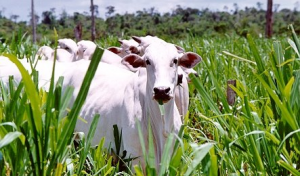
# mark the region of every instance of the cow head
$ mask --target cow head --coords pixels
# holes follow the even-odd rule
[[[130,45],[131,47],[130,51],[133,51],[130,53],[140,54],[138,55],[143,55],[145,51],[144,51],[146,47],[150,44],[154,42],[165,42],[165,41],[155,36],[151,36],[147,35],[148,36],[142,37],[132,36],[132,39],[139,44],[138,46],[134,45]],[[174,45],[176,48],[178,53],[184,53],[185,51],[182,47],[175,45]]]
[[[58,42],[58,47],[59,45],[61,49],[65,49],[66,50],[70,53],[73,54],[73,53],[77,53],[78,47],[77,49],[77,44],[71,39],[66,38],[62,39],[59,39]]]
[[[92,55],[93,54],[96,47],[96,44],[94,42],[87,40],[82,40],[78,42],[77,43],[78,50],[77,54],[78,56],[78,60],[80,59],[84,59],[86,60],[91,59]]]
[[[77,43],[78,47],[78,51],[77,52],[78,58],[82,59],[84,57],[84,53],[87,48],[79,42]]]
[[[123,58],[125,56],[129,54],[136,54],[140,55],[140,51],[141,49],[139,45],[136,41],[132,39],[128,40],[124,40],[124,39],[122,40],[120,39],[118,40],[121,45],[121,47],[112,47],[106,48],[110,51],[118,55]]]
[[[178,66],[188,68],[192,68],[199,63],[202,59],[198,54],[191,52],[179,53],[175,45],[165,42],[162,40],[156,40],[155,42],[151,42],[145,49],[145,54],[142,56],[131,54],[123,58],[122,63],[127,66],[130,70],[134,71],[140,67],[146,67],[147,73],[147,88],[151,90],[153,98],[160,103],[165,103],[173,98],[174,89],[178,82],[177,70]]]
[[[78,51],[78,48],[76,42],[74,40],[66,38],[62,39],[60,39],[58,40],[58,44],[59,48],[64,49],[70,53],[71,55],[72,53],[73,59],[74,60],[76,60],[77,55]]]

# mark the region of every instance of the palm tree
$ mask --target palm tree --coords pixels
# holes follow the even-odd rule
[[[35,17],[34,4],[34,0],[31,0],[31,19],[32,31],[33,43],[37,42],[36,41],[36,22]]]

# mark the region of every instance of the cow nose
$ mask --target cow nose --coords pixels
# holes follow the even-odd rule
[[[165,94],[168,94],[170,91],[171,90],[170,87],[155,87],[154,89],[154,93],[157,94],[163,94],[161,95]]]
[[[172,98],[171,93],[172,95],[170,87],[154,87],[153,90],[153,94],[154,92],[153,98],[159,102],[159,104],[165,103],[169,101]]]
[[[167,95],[170,91],[170,88],[169,86],[166,90],[165,88],[165,92]]]

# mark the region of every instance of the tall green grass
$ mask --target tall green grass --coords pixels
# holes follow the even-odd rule
[[[37,89],[37,82],[33,82],[35,74],[29,75],[17,58],[11,54],[5,54],[19,69],[23,79],[19,85],[14,84],[13,78],[10,79],[8,89],[1,82],[1,94],[2,98],[1,105],[1,110],[0,137],[1,135],[0,146],[1,152],[5,161],[1,167],[1,174],[22,175],[61,175],[66,172],[64,168],[67,166],[67,161],[70,156],[71,147],[73,140],[73,134],[78,115],[82,106],[88,91],[90,84],[101,58],[103,51],[97,48],[89,67],[89,71],[85,77],[81,88],[79,94],[76,98],[74,105],[66,117],[65,112],[70,100],[73,89],[69,87],[62,94],[62,78],[55,85],[54,80],[54,71],[52,74],[51,85],[48,93],[41,89]],[[91,139],[95,131],[99,117],[99,115],[95,117],[84,146],[85,148],[81,154],[82,157],[86,158],[89,149]],[[77,173],[80,174],[85,160],[79,162]]]
[[[299,72],[299,56],[294,54],[300,52],[296,45],[300,42],[293,30],[292,31],[293,39],[276,39],[272,40],[262,39],[254,39],[248,35],[247,38],[235,38],[227,37],[218,43],[218,39],[204,40],[198,45],[203,48],[195,47],[198,44],[193,43],[192,49],[195,49],[204,58],[204,62],[200,70],[200,79],[193,78],[194,86],[191,91],[197,90],[198,92],[192,100],[190,120],[190,126],[197,125],[199,132],[194,129],[191,130],[194,140],[209,136],[216,142],[215,151],[218,157],[218,167],[220,175],[234,174],[251,175],[287,175],[291,173],[299,175],[299,147],[298,143],[299,139],[299,108],[295,105],[298,99],[299,80],[297,79]],[[234,78],[237,82],[237,87],[231,87],[236,92],[237,96],[236,102],[232,107],[228,104],[225,98],[226,94],[226,81]]]
[[[187,51],[197,52],[204,60],[195,69],[200,77],[191,76],[192,82],[189,86],[190,92],[190,104],[189,113],[184,120],[184,125],[178,135],[172,134],[167,140],[161,163],[157,169],[155,165],[153,138],[149,127],[149,150],[142,146],[145,157],[146,169],[139,166],[123,166],[125,159],[112,153],[121,155],[122,151],[115,149],[107,149],[103,147],[105,139],[101,140],[97,148],[90,147],[89,142],[93,134],[95,126],[90,131],[76,147],[72,142],[73,138],[73,131],[79,110],[87,91],[88,85],[83,88],[84,92],[78,97],[78,101],[65,117],[64,113],[73,90],[69,88],[63,93],[61,88],[62,78],[55,85],[53,81],[49,92],[37,89],[37,82],[34,75],[26,75],[25,70],[22,84],[16,85],[11,78],[7,87],[0,83],[0,174],[5,175],[130,175],[276,175],[300,175],[299,146],[300,131],[299,126],[300,100],[299,96],[300,86],[299,60],[300,56],[300,41],[292,26],[288,26],[291,33],[290,38],[276,38],[272,39],[254,38],[249,35],[245,38],[237,36],[228,36],[213,38],[200,38],[188,36],[184,41],[172,40]],[[15,43],[2,44],[0,48],[2,52],[11,53],[10,58],[17,63],[15,56],[32,58],[38,47],[30,44],[25,35],[17,34],[14,39]],[[232,105],[228,104],[226,94],[227,80],[236,80],[236,86],[229,86],[236,92],[236,102]],[[116,37],[111,36],[107,39],[97,41],[98,45],[106,47],[118,44]],[[87,83],[91,80],[93,74],[89,72]],[[120,134],[116,134],[116,141],[119,141]],[[100,50],[96,57],[100,59]],[[95,125],[99,117],[95,116]],[[141,141],[146,140],[141,137]]]

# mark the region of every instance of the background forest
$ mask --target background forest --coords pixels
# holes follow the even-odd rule
[[[159,13],[154,7],[147,9],[139,10],[134,13],[130,13],[120,14],[115,11],[115,7],[111,6],[106,7],[106,19],[99,17],[98,6],[94,5],[96,35],[95,38],[98,39],[110,36],[124,37],[129,36],[136,35],[140,36],[149,34],[158,36],[162,38],[184,38],[188,34],[199,37],[204,36],[211,37],[225,34],[229,35],[234,34],[244,36],[248,33],[255,37],[261,37],[265,35],[266,17],[266,10],[263,9],[261,3],[257,3],[256,7],[252,7],[243,9],[239,9],[238,3],[233,5],[233,10],[229,10],[229,7],[224,7],[223,11],[212,11],[209,9],[184,8],[178,5],[175,9],[167,13]],[[60,38],[72,38],[78,40],[91,38],[91,14],[88,12],[68,14],[65,10],[61,14],[57,14],[55,8],[49,8],[49,11],[45,11],[40,14],[36,14],[35,19],[37,25],[36,29],[37,35],[37,41],[42,41],[44,37],[53,41],[53,29],[56,29]],[[296,33],[300,33],[300,13],[296,5],[294,9],[283,9],[279,10],[280,5],[273,5],[273,35],[278,36],[286,35],[287,26],[293,23]],[[9,17],[2,15],[3,14],[0,10],[0,37],[3,42],[11,38],[14,33],[11,31],[30,34],[32,33],[31,22],[22,21],[18,21],[19,16],[13,14]]]

